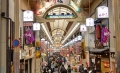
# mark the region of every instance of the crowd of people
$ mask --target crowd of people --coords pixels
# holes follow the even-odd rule
[[[93,68],[93,67],[91,68],[87,67],[89,68],[85,68],[83,64],[79,66],[78,72],[73,72],[73,70],[71,66],[72,65],[68,65],[68,66],[66,70],[65,65],[67,65],[66,63],[67,61],[65,57],[61,56],[55,57],[57,56],[53,57],[52,59],[49,59],[48,64],[47,62],[47,66],[46,64],[43,68],[42,66],[43,69],[43,73],[72,73],[70,72],[75,73],[102,73],[100,69]],[[111,73],[113,72],[108,72]]]
[[[43,69],[43,73],[71,73],[71,66],[69,65],[67,70],[64,66],[67,61],[66,58],[60,55],[58,56],[53,56],[52,59],[49,59],[48,64],[42,67]]]

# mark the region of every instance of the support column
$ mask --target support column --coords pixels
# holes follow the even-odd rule
[[[6,32],[7,28],[6,30],[7,26],[7,20],[3,18],[0,16],[0,73],[7,73],[6,69],[7,71],[7,64],[6,66],[7,61],[6,63],[7,59],[6,60],[7,56],[6,54],[8,53],[6,53],[8,48],[7,45],[7,33]],[[5,12],[8,16],[7,11],[8,11],[7,8],[7,0],[0,0],[0,15],[2,11],[3,12]]]
[[[28,73],[30,73],[30,60],[28,60]]]
[[[35,69],[35,73],[40,73],[41,72],[40,69],[40,61],[41,59],[40,58],[36,58],[36,55],[35,58],[35,66],[36,64]],[[39,41],[40,43],[40,36],[38,35],[40,35],[38,30],[37,32],[36,30],[35,37],[35,41]],[[36,49],[35,48],[35,50],[36,50]]]
[[[114,16],[113,19],[115,23],[116,24],[112,24],[114,25],[115,35],[116,36],[113,36],[115,40],[115,44],[114,42],[116,51],[116,55],[115,58],[116,56],[116,60],[117,68],[116,66],[117,70],[117,73],[119,73],[120,71],[120,56],[119,58],[120,54],[120,26],[119,22],[120,18],[120,10],[119,12],[120,8],[120,0],[112,0],[113,8],[109,8],[111,9],[115,9],[113,11]]]
[[[19,17],[20,15],[19,14],[20,10],[19,12],[20,8],[20,0],[15,0],[15,13],[14,11],[15,17],[15,39],[18,39],[19,41],[19,22],[20,24]],[[19,54],[20,47],[16,47],[18,48],[14,48],[14,73],[19,73],[19,67],[20,63]]]

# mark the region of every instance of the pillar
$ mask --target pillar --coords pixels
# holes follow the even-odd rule
[[[30,71],[30,59],[28,59],[28,73],[30,73],[31,69]]]
[[[35,73],[40,73],[41,72],[40,69],[40,64],[41,58],[36,58],[35,56]],[[35,33],[35,41],[40,41],[40,33],[41,32],[37,31]],[[36,49],[35,48],[35,50],[36,50]]]
[[[19,29],[20,19],[19,18],[20,14],[19,16],[20,12],[19,14],[20,10],[19,12],[20,8],[20,0],[14,0],[15,2],[15,11],[14,9],[15,13],[14,11],[15,17],[14,21],[15,19],[15,39],[18,39],[19,41]],[[14,48],[14,73],[19,73],[19,68],[20,62],[19,55],[20,47],[16,47],[18,48]]]
[[[119,9],[120,11],[120,0],[111,0],[113,5],[112,9],[115,9],[111,12],[114,12],[112,14],[114,15],[113,19],[115,23],[112,25],[114,25],[114,29],[115,33],[114,31],[115,35],[113,36],[115,40],[114,44],[115,44],[116,53],[115,51],[116,55],[115,53],[116,57],[115,55],[116,59],[116,64],[117,68],[116,66],[117,70],[117,73],[119,73],[120,71],[120,62],[119,64],[120,60],[120,56],[119,58],[120,52],[120,24],[119,26],[120,14],[119,16],[120,12]],[[108,1],[109,1],[110,0],[108,0]],[[110,15],[111,15],[111,14],[110,13]]]
[[[7,28],[6,24],[7,26],[7,20],[3,18],[0,16],[0,73],[6,73],[7,71],[7,63],[6,65],[7,57],[7,52],[6,54],[7,50],[5,49],[9,49],[7,47],[7,39],[6,41],[7,37],[6,29],[7,31],[6,27]],[[7,15],[5,16],[8,16],[7,12],[8,11],[7,6],[7,0],[0,0],[0,13],[3,12],[5,12]]]
[[[115,38],[112,36],[115,36],[115,21],[114,17],[115,15],[114,11],[115,7],[114,8],[113,0],[108,0],[108,4],[109,12],[109,23],[110,37],[110,52],[115,52],[115,44],[112,43],[115,41]],[[112,66],[112,62],[115,62],[115,59],[110,56],[110,66],[111,70],[114,70],[114,66]]]

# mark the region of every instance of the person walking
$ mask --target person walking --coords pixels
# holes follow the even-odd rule
[[[53,61],[51,64],[51,72],[53,73],[54,71],[55,65]]]
[[[79,68],[79,72],[82,73],[84,73],[84,65],[82,64]]]
[[[44,68],[43,71],[43,73],[47,73],[47,68]]]
[[[67,73],[71,73],[71,67],[72,66],[68,65]]]

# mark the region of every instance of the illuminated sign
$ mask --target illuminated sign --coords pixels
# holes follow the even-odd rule
[[[97,8],[97,18],[108,18],[109,16],[108,11],[108,7],[106,6],[101,6]]]
[[[34,16],[32,15],[34,15],[33,11],[27,10],[23,12],[23,21],[33,21],[34,20]]]
[[[81,11],[79,7],[72,1],[70,1],[70,6],[71,6],[78,12],[80,12]]]
[[[72,14],[70,15],[47,15],[46,17],[47,19],[51,18],[55,19],[53,18],[74,18],[76,17]]]
[[[40,23],[34,23],[33,26],[33,30],[35,31],[39,31],[40,29]]]
[[[86,25],[82,24],[84,25],[80,25],[80,31],[83,32],[87,31],[87,29]]]
[[[87,18],[86,21],[86,26],[94,26],[94,19],[92,18]]]

